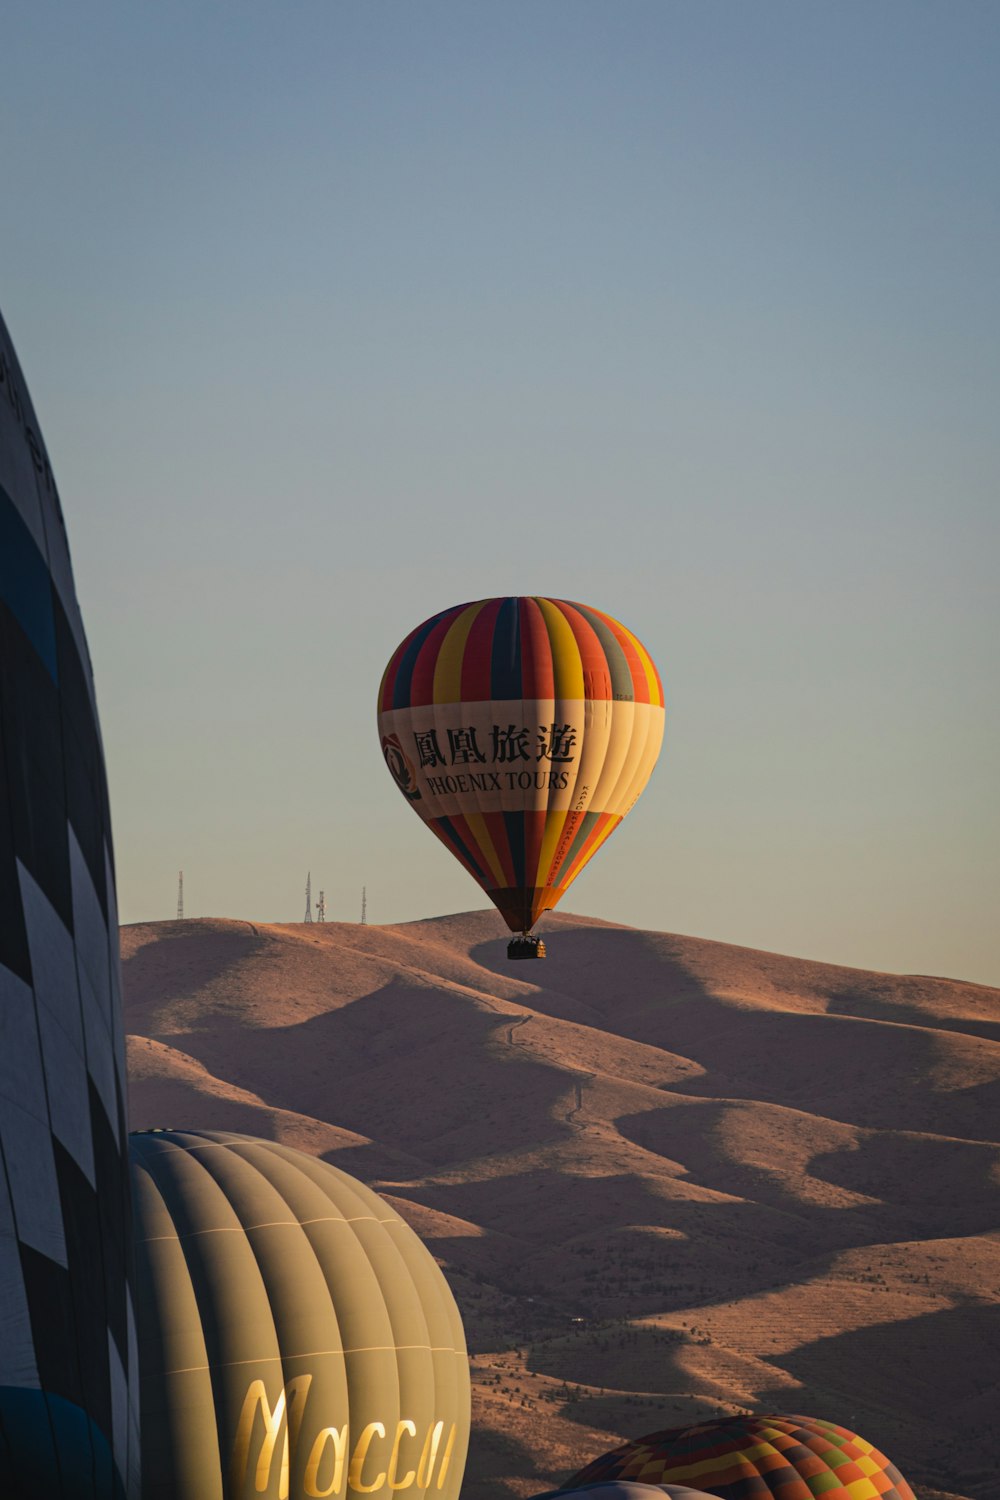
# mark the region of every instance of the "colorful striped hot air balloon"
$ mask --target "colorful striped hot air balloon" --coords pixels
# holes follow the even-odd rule
[[[539,596],[486,599],[449,608],[418,625],[393,653],[379,690],[378,719],[383,754],[397,785],[410,804],[489,895],[512,931],[523,936],[508,949],[511,957],[544,956],[544,947],[527,935],[542,913],[556,906],[570,884],[638,799],[657,760],[664,732],[664,692],[652,658],[638,639],[611,616],[586,605]]]
[[[914,1500],[912,1489],[891,1462],[868,1441],[828,1421],[803,1416],[743,1415],[657,1432],[634,1440],[593,1461],[563,1487],[573,1493],[607,1481],[633,1481],[650,1485],[683,1484],[731,1500],[812,1500]]]

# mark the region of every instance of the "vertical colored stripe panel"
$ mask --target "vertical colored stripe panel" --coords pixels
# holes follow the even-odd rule
[[[543,913],[554,908],[560,898],[560,894],[554,887],[535,887],[530,916],[532,927]]]
[[[562,837],[567,820],[572,815],[563,811],[553,811],[546,815],[544,831],[538,859],[536,885],[543,886],[552,884],[551,873],[556,852]]]
[[[471,622],[463,644],[463,659],[454,694],[446,698],[437,698],[438,703],[460,700],[466,702],[485,702],[491,699],[490,680],[495,621],[501,604],[501,600],[485,600],[478,607],[475,619]]]
[[[435,704],[446,704],[462,700],[462,673],[466,644],[471,629],[484,606],[484,600],[465,607],[453,620],[441,643],[435,667],[433,690],[433,700]]]
[[[526,874],[524,812],[505,812],[503,815],[511,857],[514,879],[513,883],[516,888],[523,889],[528,883]]]
[[[555,698],[554,675],[551,644],[543,615],[536,599],[527,597],[519,599],[522,668],[523,698],[530,700],[548,700]]]
[[[436,615],[426,621],[412,633],[403,647],[395,669],[390,707],[396,708],[410,706],[410,697],[412,673],[420,648],[442,615]],[[444,611],[443,615],[450,615],[453,611]]]
[[[502,812],[490,812],[483,815],[504,875],[504,886],[513,889],[517,887],[517,882],[507,835],[505,816]]]
[[[488,879],[473,854],[459,834],[451,819],[443,817],[434,820],[431,825],[442,840],[461,861],[477,881],[484,885],[489,883]]]
[[[619,811],[623,791],[631,782],[633,763],[631,759],[637,718],[649,711],[644,705],[637,706],[632,699],[624,700],[616,699],[607,705],[608,715],[602,762],[593,791],[590,805],[595,809]]]
[[[494,625],[491,659],[490,690],[489,697],[494,700],[522,699],[522,683],[519,600],[512,597],[502,600]]]
[[[624,626],[619,626],[621,630],[630,640],[641,662],[648,689],[648,701],[658,706],[663,706],[665,700],[661,681],[657,670],[649,654],[637,637],[627,630]]]
[[[634,653],[647,695],[638,701],[647,701],[662,707],[665,702],[661,679],[652,659],[640,640],[624,625],[604,614],[605,620],[614,630],[626,653]]]
[[[593,613],[600,615],[614,634],[620,645],[625,656],[632,679],[635,702],[650,702],[649,680],[634,638],[618,621],[600,611],[594,610]]]
[[[609,814],[595,812],[587,815],[577,832],[576,836],[562,863],[559,873],[560,884],[569,885],[574,880],[588,860],[590,851],[600,839],[602,829],[607,827],[613,820]]]
[[[625,701],[634,700],[634,687],[632,673],[620,640],[607,621],[595,609],[574,602],[572,606],[590,623],[601,643],[611,680],[611,696],[616,700]]]
[[[569,812],[564,815],[564,820],[552,859],[546,872],[544,884],[562,884],[561,872],[580,825],[587,814],[580,812]]]
[[[434,678],[441,645],[459,611],[448,611],[444,616],[440,617],[418,647],[411,674],[410,695],[407,706],[414,707],[434,703]]]
[[[560,853],[558,868],[553,871],[553,880],[561,884],[567,883],[570,877],[569,872],[577,855],[585,845],[587,840],[596,826],[602,814],[595,811],[582,814],[573,831],[572,840],[567,847],[563,847]]]
[[[537,602],[544,618],[551,645],[554,674],[554,695],[556,699],[569,699],[582,700],[584,696],[583,669],[578,646],[571,626],[557,604],[547,598],[539,598]]]
[[[650,701],[649,682],[640,656],[630,635],[616,621],[615,632],[628,661],[632,675],[636,702],[642,703]]]
[[[524,884],[528,887],[543,885],[544,881],[539,868],[546,826],[547,815],[544,809],[527,811],[523,815],[525,855],[525,877]]]
[[[616,809],[624,816],[631,808],[649,780],[661,750],[665,723],[665,710],[652,705],[640,706],[629,747],[627,767],[631,772],[627,785],[623,783],[616,797]]]
[[[490,883],[502,887],[505,883],[504,873],[483,815],[477,811],[467,811],[463,819],[454,821],[465,825],[471,841],[476,847],[488,867],[491,878]]]
[[[597,816],[598,820],[582,847],[574,854],[571,862],[564,867],[563,879],[567,884],[575,880],[585,866],[622,822],[622,818],[616,814],[604,813]]]
[[[583,696],[589,699],[610,699],[612,695],[611,676],[605,650],[592,625],[576,607],[566,601],[555,601],[572,629],[580,655],[583,678]]]
[[[480,873],[478,877],[482,885],[487,889],[493,882],[493,874],[487,853],[474,825],[466,815],[455,814],[449,819],[455,834],[469,851]]]

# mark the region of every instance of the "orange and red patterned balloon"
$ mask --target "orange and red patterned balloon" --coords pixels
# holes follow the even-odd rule
[[[590,606],[542,597],[507,597],[454,606],[423,622],[395,649],[379,690],[378,719],[383,755],[398,787],[420,816],[488,894],[513,932],[527,932],[543,912],[554,907],[577,875],[634,804],[649,779],[661,748],[665,716],[662,684],[652,658],[638,639],[614,618]]]
[[[729,1500],[840,1500],[915,1500],[911,1488],[889,1459],[865,1439],[831,1422],[803,1416],[741,1415],[654,1433],[632,1441],[596,1459],[565,1484],[564,1491],[571,1492],[608,1482],[632,1481],[649,1485],[684,1484]]]

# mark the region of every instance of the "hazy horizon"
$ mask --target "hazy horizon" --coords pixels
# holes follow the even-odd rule
[[[384,663],[409,628],[446,605],[499,593],[541,593],[593,603],[633,628],[658,662],[667,691],[667,743],[648,790],[566,899],[567,911],[847,965],[999,983],[998,556],[997,11],[984,6],[652,3],[367,4],[134,8],[106,0],[78,12],[44,0],[6,20],[8,82],[0,106],[6,140],[2,307],[33,395],[63,500],[107,751],[122,922],[173,917],[181,867],[187,914],[300,921],[307,869],[333,920],[358,920],[363,884],[372,924],[480,908],[486,899],[406,807],[381,763],[374,698]]]

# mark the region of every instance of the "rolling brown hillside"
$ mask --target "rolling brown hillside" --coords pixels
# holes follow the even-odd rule
[[[475,1435],[465,1491],[470,1500],[529,1495],[553,1485],[625,1436],[730,1411],[771,1409],[820,1415],[854,1428],[887,1452],[921,1494],[1000,1499],[1000,991],[951,980],[864,972],[562,915],[546,918],[547,962],[509,965],[497,914],[480,912],[388,928],[344,924],[269,926],[220,919],[143,924],[122,929],[130,1052],[132,1124],[226,1128],[278,1139],[335,1162],[385,1193],[444,1263],[464,1316],[473,1360]]]

